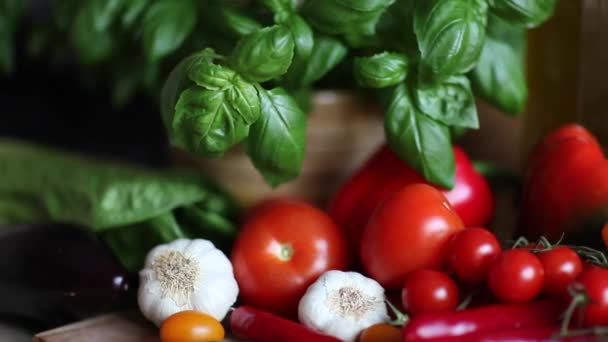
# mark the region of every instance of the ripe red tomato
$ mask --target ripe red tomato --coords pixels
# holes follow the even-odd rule
[[[400,289],[407,276],[413,271],[425,268],[438,268],[445,265],[449,243],[453,234],[464,229],[463,223],[440,191],[431,186],[420,183],[415,183],[404,187],[390,196],[380,204],[370,219],[364,232],[361,248],[361,257],[364,268],[369,275],[387,288]]]
[[[468,283],[477,283],[485,280],[489,269],[493,261],[501,253],[501,247],[495,235],[486,229],[478,227],[471,227],[456,233],[451,241],[448,256],[448,263],[450,268],[456,275],[461,280]]]
[[[582,322],[585,327],[598,326],[603,326],[608,325],[608,269],[600,267],[588,267],[580,275],[577,281],[584,289],[591,302],[578,312],[582,315]]]
[[[583,269],[583,264],[581,259],[577,253],[569,247],[564,246],[560,246],[553,249],[539,253],[538,257],[544,269],[545,277],[543,292],[550,295],[563,297],[568,295],[567,287],[579,276]]]
[[[234,244],[231,258],[236,279],[240,289],[240,297],[243,303],[289,317],[296,317],[298,301],[311,283],[327,270],[346,268],[347,262],[346,243],[339,229],[327,214],[316,208],[303,202],[286,200],[279,202],[275,200],[273,204],[248,218]]]
[[[530,301],[540,293],[543,287],[544,277],[544,271],[541,263],[537,256],[531,252],[525,249],[510,249],[502,252],[491,265],[488,275],[488,284],[490,289],[495,296],[502,301],[515,303]]]
[[[405,310],[412,315],[416,315],[428,312],[443,311],[454,310],[459,302],[459,291],[455,282],[446,274],[442,272],[433,270],[419,270],[410,274],[406,280],[402,292],[402,304]]]

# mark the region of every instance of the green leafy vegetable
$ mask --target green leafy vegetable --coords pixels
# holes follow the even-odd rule
[[[125,9],[121,19],[123,26],[128,28],[133,26],[136,21],[141,15],[144,11],[150,0],[125,0]]]
[[[454,184],[454,177],[455,163],[451,147],[450,134],[448,127],[419,111],[412,100],[406,85],[401,83],[394,90],[385,117],[385,130],[388,144],[395,153],[423,175],[425,179],[432,183],[448,188],[452,188]]]
[[[18,20],[22,14],[26,4],[26,0],[0,0],[0,71],[7,73],[12,72],[14,65],[14,36],[16,32]]]
[[[260,119],[251,126],[251,131],[247,141],[247,151],[254,165],[261,173],[270,185],[275,186],[292,179],[299,175],[304,157],[305,147],[306,117],[294,99],[281,88],[276,88],[269,91],[259,87],[258,92],[260,96],[262,110]]]
[[[124,4],[124,0],[89,0],[84,6],[91,6],[91,12],[95,14],[93,23],[95,30],[100,31],[106,31],[110,26],[120,10]]]
[[[433,87],[416,88],[414,92],[414,96],[417,108],[423,113],[436,120],[450,126],[457,126],[471,128],[479,128],[479,123],[475,103],[468,79],[464,76],[452,76],[445,81],[438,85]]]
[[[180,237],[203,237],[211,233],[234,237],[236,233],[231,222],[238,211],[231,199],[213,183],[198,174],[175,170],[152,170],[114,162],[89,159],[73,154],[16,141],[0,140],[0,176],[3,180],[0,184],[0,223],[9,224],[48,222],[60,222],[78,224],[105,238],[124,264],[131,270],[137,270],[149,249],[159,243],[167,242]],[[214,212],[219,218],[185,224],[176,219],[174,211],[191,207],[197,207],[211,217]]]
[[[223,2],[211,3],[205,6],[205,9],[202,14],[207,25],[207,28],[220,32],[228,37],[239,39],[244,36],[251,34],[262,28],[261,24],[256,20],[245,14],[238,9],[224,1]]]
[[[484,43],[487,12],[487,5],[485,0],[429,0],[425,1],[416,1],[414,17],[414,29],[421,55],[420,76],[423,81],[438,83],[445,80],[450,76],[466,72],[473,68],[479,57]]]
[[[355,76],[359,84],[364,87],[379,88],[396,85],[406,79],[409,61],[406,56],[401,54],[384,52],[370,57],[359,58],[355,59]]]
[[[502,18],[512,24],[516,24],[525,27],[531,28],[536,27],[543,23],[553,14],[557,1],[558,0],[488,0],[491,8],[491,12]]]
[[[79,11],[76,16],[71,33],[71,38],[73,43],[76,48],[82,63],[87,64],[93,64],[98,63],[109,58],[114,47],[114,38],[110,33],[103,30],[98,30],[95,24],[95,7],[91,6],[84,6]]]
[[[311,24],[323,32],[331,34],[349,34],[372,35],[375,31],[375,26],[382,13],[396,0],[308,0],[303,3],[302,12],[305,17],[310,20]]]
[[[181,46],[193,29],[197,19],[197,9],[193,0],[159,0],[151,5],[146,12],[143,21],[143,43],[147,57],[151,60],[157,60],[171,53]]]
[[[261,3],[272,11],[275,15],[275,22],[281,22],[292,15],[292,13],[295,9],[296,4],[294,0],[260,0]]]
[[[488,34],[478,64],[469,75],[473,89],[480,97],[507,113],[520,113],[524,108],[527,97],[527,88],[524,69],[524,61],[525,29],[508,24],[495,16],[490,16],[488,23]]]
[[[282,25],[274,25],[257,31],[243,38],[236,47],[231,57],[231,61],[234,68],[246,79],[257,82],[263,82],[282,75],[287,71],[292,61],[294,53],[294,39],[289,29]]]

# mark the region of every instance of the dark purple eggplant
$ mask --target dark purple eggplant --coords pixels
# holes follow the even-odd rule
[[[129,274],[107,247],[93,235],[75,226],[60,224],[40,224],[9,227],[0,227],[0,315],[17,317],[35,321],[44,326],[55,326],[78,320],[112,310],[130,308],[136,306],[135,297],[137,279],[135,275]]]

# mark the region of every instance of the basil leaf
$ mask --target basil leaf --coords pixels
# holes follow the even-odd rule
[[[348,51],[347,47],[340,41],[332,37],[323,35],[318,35],[314,40],[313,49],[309,58],[308,62],[303,65],[299,70],[292,70],[285,76],[285,83],[294,88],[306,87],[322,78],[331,70],[343,60]]]
[[[255,87],[242,79],[239,75],[227,68],[210,64],[206,66],[217,71],[210,74],[200,74],[199,82],[202,86],[193,86],[181,92],[173,113],[166,113],[165,122],[169,130],[170,141],[173,145],[204,156],[219,156],[231,147],[244,139],[248,134],[250,125],[257,120],[260,114],[260,101]],[[223,84],[224,80],[230,84]]]
[[[255,32],[263,27],[254,19],[246,15],[231,5],[224,2],[219,2],[217,3],[212,3],[206,6],[203,16],[208,27],[218,31],[230,38],[237,39]]]
[[[287,71],[292,61],[294,53],[294,40],[292,35],[288,28],[282,25],[275,25],[273,26],[264,28],[256,32],[241,39],[235,48],[231,57],[231,62],[235,69],[246,79],[257,82],[264,82],[282,75]]]
[[[16,0],[5,0],[0,2],[0,69],[6,73],[8,73],[12,71],[14,67],[14,54],[15,42],[14,37],[16,33],[18,18],[22,15],[24,7],[24,1]]]
[[[377,37],[373,40],[379,41],[381,45],[389,49],[404,52],[411,57],[415,56],[419,54],[415,35],[413,31],[413,17],[415,0],[398,0],[386,10],[380,18],[376,26]]]
[[[330,34],[338,34],[355,33],[363,35],[372,35],[375,31],[375,26],[382,13],[396,0],[308,0],[304,2],[301,10],[302,14],[309,20],[312,25],[321,31]]]
[[[385,117],[385,129],[388,144],[397,155],[420,173],[427,181],[449,189],[453,188],[454,182],[455,163],[451,145],[449,130],[447,126],[418,111],[412,100],[405,84],[400,84],[394,90]]]
[[[260,171],[267,183],[274,187],[298,176],[304,159],[306,124],[306,117],[294,99],[283,88],[276,88],[268,91],[258,86],[261,105],[261,117],[251,127],[250,134],[247,140],[247,151],[255,167]]]
[[[469,81],[465,76],[452,76],[440,84],[432,87],[416,88],[413,93],[416,105],[420,111],[437,121],[449,126],[457,126],[477,129],[479,126],[474,97],[472,93]]]
[[[143,12],[148,4],[149,0],[122,0],[126,1],[125,10],[122,16],[122,22],[123,26],[129,28],[133,26],[133,25]]]
[[[288,88],[297,88],[300,81],[301,74],[307,67],[314,45],[314,39],[313,32],[311,28],[304,19],[296,15],[292,15],[284,22],[291,32],[294,38],[295,44],[294,57],[291,65],[287,73],[283,76],[282,81]]]
[[[93,23],[95,30],[100,31],[106,31],[112,23],[114,19],[124,4],[124,0],[90,0],[87,2],[85,2],[85,6],[89,6],[91,7],[90,11],[95,14],[93,18],[94,18]]]
[[[110,57],[115,45],[114,39],[109,32],[102,31],[97,29],[95,24],[95,18],[96,14],[92,6],[84,6],[77,12],[71,31],[71,40],[77,51],[79,56],[80,62],[84,64],[95,64],[105,60]]]
[[[448,78],[449,76],[466,72],[473,68],[478,59],[482,49],[485,36],[485,30],[487,11],[486,0],[427,0],[425,1],[416,1],[414,17],[414,29],[421,55],[420,68],[420,78],[425,82],[438,83]]]
[[[370,57],[356,58],[354,62],[354,66],[355,76],[359,84],[364,87],[379,88],[395,85],[406,79],[409,61],[406,55],[384,52]]]
[[[491,8],[491,12],[512,24],[516,24],[521,26],[530,28],[537,27],[551,17],[554,11],[557,1],[558,0],[536,0],[532,1],[528,0],[488,0],[489,4]]]
[[[180,47],[188,36],[192,31],[197,20],[197,9],[195,3],[191,0],[160,0],[151,5],[147,10],[143,19],[143,39],[144,49],[149,60],[157,60],[168,55]]]
[[[296,2],[295,0],[260,0],[261,3],[272,11],[275,15],[275,22],[279,18],[288,18],[291,13],[295,10]],[[279,22],[283,22],[280,19]]]
[[[525,29],[510,25],[497,17],[491,16],[488,25],[488,34],[478,63],[469,75],[474,92],[483,99],[496,106],[504,112],[514,114],[522,112],[526,102],[528,93],[524,68]]]

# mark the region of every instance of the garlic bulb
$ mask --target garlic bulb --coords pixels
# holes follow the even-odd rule
[[[140,285],[138,293],[138,304],[143,315],[158,326],[168,317],[175,313],[186,310],[194,310],[208,314],[219,320],[223,319],[230,308],[235,302],[238,295],[238,286],[233,273],[233,268],[227,256],[213,245],[210,241],[201,239],[178,239],[167,244],[157,246],[148,253],[144,267],[140,272]]]
[[[313,329],[346,341],[354,341],[362,330],[372,325],[389,320],[385,300],[384,290],[379,283],[356,272],[345,272],[333,270],[321,275],[316,282],[311,285],[299,302],[298,315],[301,323]]]

